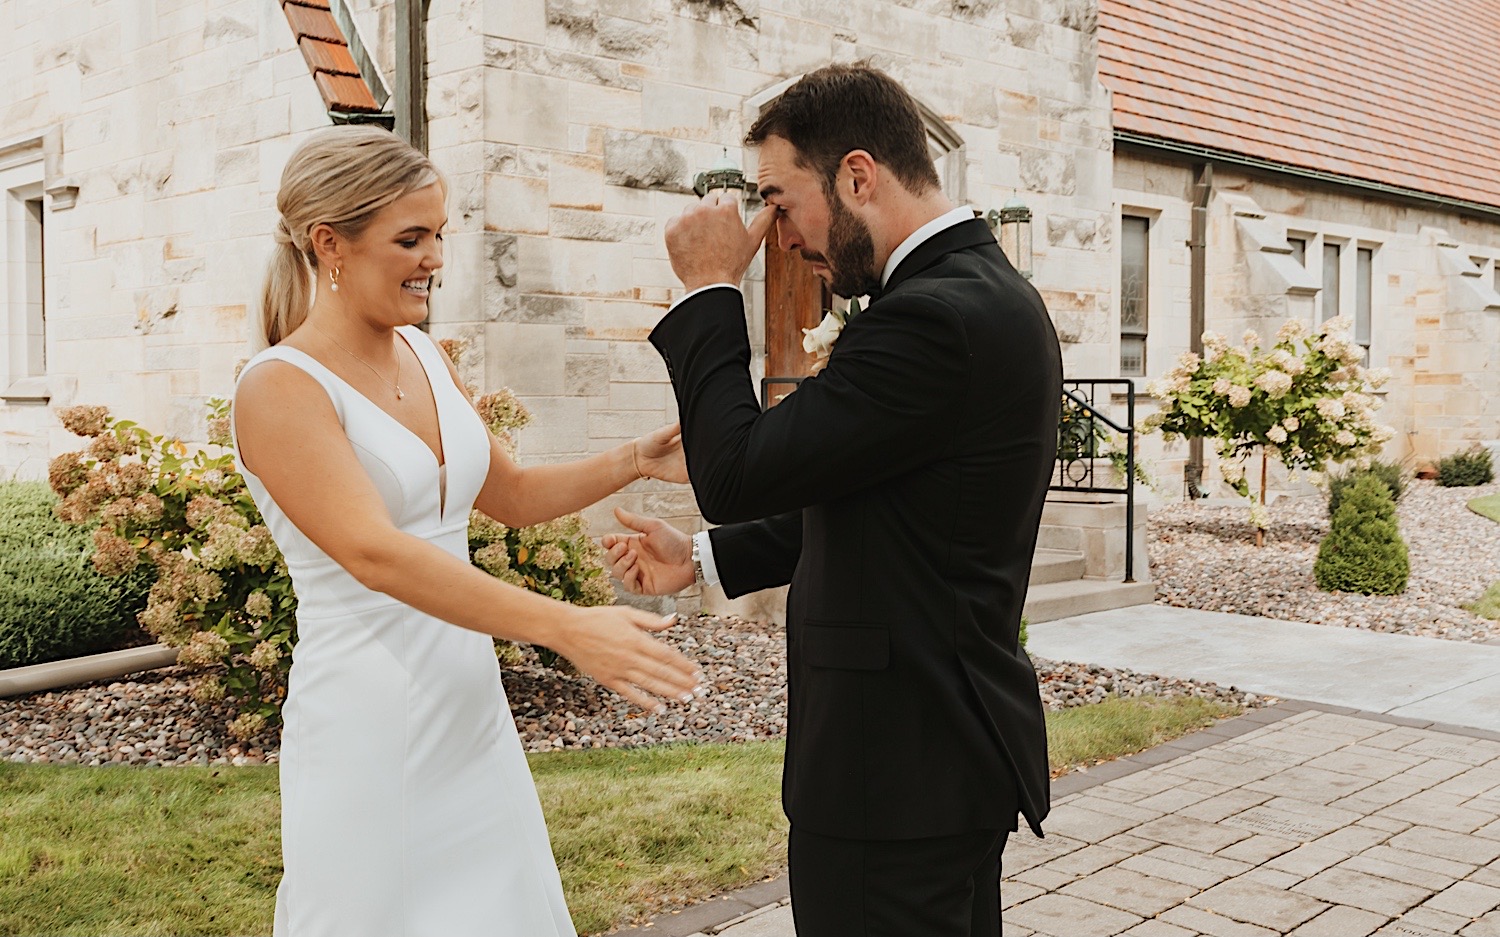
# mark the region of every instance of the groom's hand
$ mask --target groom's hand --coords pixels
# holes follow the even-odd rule
[[[713,191],[667,224],[665,231],[666,244],[673,269],[688,291],[719,283],[739,283],[775,222],[778,209],[768,205],[755,216],[747,228],[741,219],[739,201],[727,192]]]
[[[693,585],[695,578],[692,563],[692,538],[659,519],[640,516],[616,507],[615,514],[620,523],[636,533],[606,535],[601,539],[612,574],[630,593],[646,595],[674,594]]]

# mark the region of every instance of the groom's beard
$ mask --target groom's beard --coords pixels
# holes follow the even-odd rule
[[[807,261],[827,265],[830,276],[829,290],[837,296],[851,298],[866,295],[879,288],[880,282],[878,273],[874,268],[874,251],[873,242],[868,225],[846,208],[836,195],[828,198],[831,218],[827,256],[804,250],[799,253]]]

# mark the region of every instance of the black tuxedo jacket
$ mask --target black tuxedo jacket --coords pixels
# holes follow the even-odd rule
[[[921,243],[894,271],[882,295],[848,322],[824,370],[766,413],[761,411],[748,371],[751,355],[740,292],[727,288],[703,291],[675,308],[650,335],[667,364],[678,400],[688,467],[702,515],[721,526],[710,533],[724,591],[733,596],[788,583],[788,730],[782,801],[793,825],[812,833],[860,839],[941,837],[980,828],[1015,829],[1018,807],[1036,831],[1050,804],[1044,717],[1033,667],[1018,645],[1018,630],[1042,508],[1055,456],[1061,388],[1061,350],[1038,292],[1008,263],[984,222],[964,221]]]

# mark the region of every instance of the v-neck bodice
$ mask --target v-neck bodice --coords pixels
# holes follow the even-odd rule
[[[416,354],[433,393],[440,431],[442,463],[426,441],[306,352],[280,345],[261,352],[243,369],[242,374],[270,359],[293,365],[317,380],[332,404],[352,448],[381,497],[395,525],[404,532],[438,542],[453,553],[467,557],[467,517],[489,471],[489,433],[454,381],[431,338],[412,326],[398,330]],[[243,476],[290,568],[299,603],[305,603],[305,596],[333,596],[347,608],[349,602],[378,600],[301,533],[283,513],[257,477],[240,462]],[[258,461],[276,457],[274,453],[254,453]]]

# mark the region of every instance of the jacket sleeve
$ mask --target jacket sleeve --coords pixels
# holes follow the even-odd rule
[[[677,305],[652,332],[651,341],[663,355],[676,393],[689,472],[702,515],[715,524],[747,521],[793,511],[883,482],[941,456],[952,441],[969,380],[970,357],[963,319],[950,307],[928,294],[889,295],[852,319],[838,340],[827,366],[772,409],[761,412],[749,375],[750,350],[740,291],[727,288],[704,291]]]
[[[709,532],[720,585],[728,597],[733,598],[789,583],[800,559],[802,528],[801,511],[796,511],[761,520],[713,528]]]

